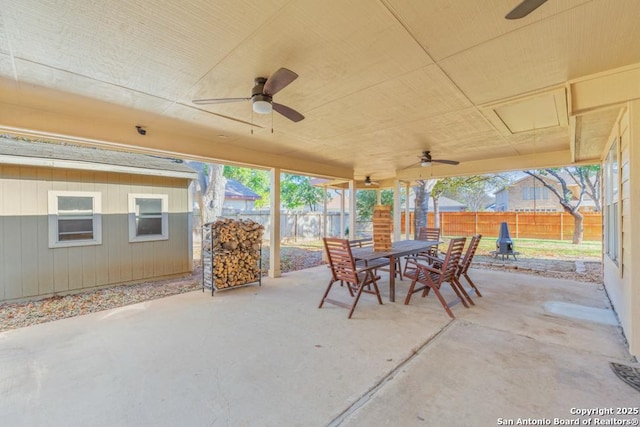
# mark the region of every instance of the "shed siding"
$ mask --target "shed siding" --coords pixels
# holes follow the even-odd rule
[[[187,188],[189,183],[186,179],[98,172],[0,165],[0,301],[31,297],[178,274],[190,272],[192,267],[189,257],[189,212]],[[102,194],[102,244],[91,246],[48,248],[48,194],[50,190],[67,191],[96,191]],[[128,193],[167,194],[169,203],[169,240],[129,243],[128,226]]]

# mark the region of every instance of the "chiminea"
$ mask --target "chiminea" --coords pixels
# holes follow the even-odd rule
[[[516,256],[519,252],[514,251],[514,245],[513,241],[510,236],[507,222],[501,222],[499,236],[496,242],[496,250],[493,255],[497,258],[498,255],[502,255],[503,260],[506,254],[508,259],[509,255],[513,256],[515,260],[517,260]]]

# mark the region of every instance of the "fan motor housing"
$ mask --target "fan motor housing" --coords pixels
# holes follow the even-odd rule
[[[253,97],[257,95],[261,95],[263,94],[264,86],[265,82],[266,83],[267,79],[262,77],[259,77],[254,80],[254,86],[252,90],[252,97]]]

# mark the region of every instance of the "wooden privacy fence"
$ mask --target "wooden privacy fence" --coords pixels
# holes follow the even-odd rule
[[[574,219],[570,214],[561,212],[454,212],[440,212],[440,226],[443,235],[452,236],[469,236],[478,233],[488,237],[498,237],[500,222],[507,222],[512,238],[525,238],[559,240],[572,240],[574,229]],[[583,225],[584,230],[583,240],[602,241],[602,213],[583,213],[584,218]],[[428,212],[428,225],[434,227],[434,212]],[[415,214],[410,211],[410,234],[414,233],[413,219]],[[401,225],[402,233],[405,233],[404,211],[401,215]]]

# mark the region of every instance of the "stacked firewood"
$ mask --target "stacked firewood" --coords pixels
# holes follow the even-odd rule
[[[391,236],[392,230],[392,226],[391,207],[384,205],[377,205],[374,207],[373,218],[373,241],[374,251],[390,251],[392,248]]]
[[[213,262],[211,271],[205,271],[205,281],[207,281],[207,274],[212,274],[213,282],[216,288],[221,289],[258,281],[261,273],[259,265],[261,244],[264,228],[261,224],[248,219],[241,220],[225,219],[219,219],[205,228],[205,234],[203,242],[203,253],[212,253]]]

